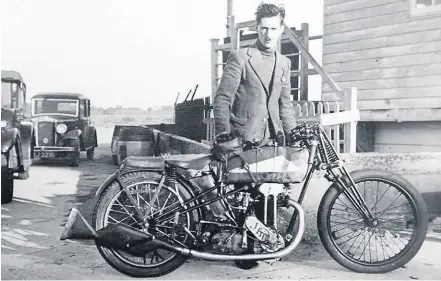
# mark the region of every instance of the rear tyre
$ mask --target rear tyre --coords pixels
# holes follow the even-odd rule
[[[121,251],[97,245],[97,249],[106,262],[116,270],[126,275],[133,277],[156,277],[164,275],[177,269],[189,258],[163,249],[159,249],[146,254],[142,257],[137,257]],[[144,210],[149,209],[150,203],[153,208],[153,220],[160,212],[160,210],[166,210],[170,206],[179,206],[181,202],[192,198],[191,195],[183,185],[178,182],[176,191],[167,185],[167,179],[159,193],[158,199],[153,202],[151,200],[156,192],[158,192],[158,184],[161,174],[153,172],[134,172],[123,175],[122,179],[128,186],[137,202],[138,207],[139,206]],[[127,194],[121,190],[120,186],[117,182],[113,182],[107,187],[98,200],[93,217],[93,224],[97,230],[114,223],[118,222],[122,222],[133,227],[141,229],[141,225],[132,205],[128,200]],[[194,230],[198,215],[197,211],[192,211],[180,217],[179,224],[184,224],[189,230]],[[169,236],[173,219],[156,224],[156,228],[165,235]],[[189,244],[190,237],[184,232],[179,232],[174,241],[180,246]]]
[[[351,177],[369,209],[378,220],[377,226],[367,223],[355,209],[337,185],[332,185],[325,194],[320,204],[318,214],[318,228],[320,238],[325,248],[334,260],[346,268],[356,272],[373,274],[390,272],[405,265],[418,253],[425,239],[428,226],[428,218],[426,214],[426,207],[422,197],[414,187],[405,179],[401,176],[380,170],[360,170],[351,173]]]
[[[93,160],[94,158],[94,147],[90,148],[89,150],[87,150],[86,154],[87,152],[87,159],[89,160]]]

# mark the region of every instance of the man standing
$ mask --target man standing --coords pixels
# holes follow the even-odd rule
[[[278,41],[283,32],[284,25],[285,11],[282,7],[278,7],[273,4],[262,3],[258,6],[256,14],[258,40],[248,48],[231,51],[224,69],[222,78],[214,99],[214,114],[216,135],[224,132],[229,133],[235,131],[245,142],[260,146],[267,144],[270,139],[279,139],[278,136],[284,136],[296,126],[293,107],[290,97],[291,91],[290,75],[291,61],[276,51]],[[256,261],[237,261],[236,265],[243,269],[250,269],[259,265]]]
[[[231,51],[224,69],[220,84],[216,93],[213,106],[216,134],[235,131],[243,138],[245,142],[257,143],[262,146],[268,143],[268,139],[276,139],[276,136],[291,131],[296,125],[292,103],[290,98],[291,90],[290,75],[291,61],[276,50],[279,38],[283,32],[283,24],[285,16],[285,10],[272,4],[263,3],[258,6],[256,14],[258,40],[248,48]]]

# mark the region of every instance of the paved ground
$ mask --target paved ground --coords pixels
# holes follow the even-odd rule
[[[31,179],[26,181],[16,181],[15,199],[11,204],[1,205],[1,275],[2,279],[130,279],[120,274],[107,265],[99,255],[92,243],[88,242],[60,241],[59,238],[71,207],[82,205],[91,196],[98,186],[117,167],[110,164],[109,147],[106,145],[96,152],[96,160],[92,161],[83,160],[79,167],[73,168],[60,165],[49,165],[37,164],[31,168]],[[344,269],[329,257],[316,237],[308,235],[307,240],[302,243],[296,253],[285,260],[271,266],[263,262],[259,268],[249,271],[243,271],[231,266],[233,262],[213,262],[190,260],[184,266],[161,279],[382,279],[441,279],[441,240],[433,239],[427,240],[418,254],[407,266],[389,274],[377,275],[369,275],[355,274]]]

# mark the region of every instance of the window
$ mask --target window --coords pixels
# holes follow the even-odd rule
[[[410,15],[413,16],[420,16],[436,14],[441,13],[441,0],[410,0]]]
[[[50,99],[35,99],[33,106],[33,115],[58,115],[73,116],[77,116],[78,112],[78,101],[74,100]]]
[[[11,107],[12,95],[12,90],[11,83],[2,81],[1,84],[1,98],[2,102],[1,103],[2,107],[6,107],[9,108]]]

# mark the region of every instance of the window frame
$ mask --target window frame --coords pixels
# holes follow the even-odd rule
[[[441,14],[441,5],[427,6],[429,7],[422,8],[418,8],[416,7],[417,3],[417,0],[409,0],[409,4],[410,14],[411,17],[428,16],[437,14]]]

